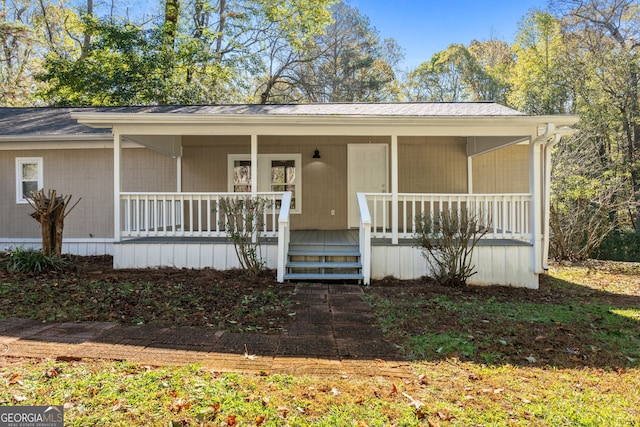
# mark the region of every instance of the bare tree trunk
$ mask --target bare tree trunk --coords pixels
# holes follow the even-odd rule
[[[50,256],[54,255],[58,257],[62,255],[62,239],[65,218],[77,204],[80,199],[72,206],[68,205],[72,196],[56,196],[56,190],[49,190],[46,196],[43,189],[30,194],[26,199],[30,205],[34,208],[34,212],[30,215],[41,224],[42,242],[42,251],[45,256]]]
[[[91,42],[91,30],[85,30],[84,38],[82,43],[81,50],[81,54],[79,60],[82,60],[87,57],[89,50]],[[93,17],[93,0],[87,0],[87,16],[91,18]]]
[[[164,25],[163,29],[162,48],[162,67],[163,71],[162,75],[165,86],[165,88],[159,95],[159,102],[162,104],[167,104],[169,99],[167,95],[167,86],[171,77],[174,64],[174,59],[173,54],[175,46],[176,35],[178,27],[178,21],[180,9],[180,0],[166,0],[165,5]]]
[[[225,28],[227,11],[226,10],[226,0],[220,0],[219,7],[219,17],[218,32],[216,42],[216,53],[221,54],[222,48],[223,39],[223,35]]]

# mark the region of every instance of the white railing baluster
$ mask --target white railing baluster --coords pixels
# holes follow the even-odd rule
[[[238,193],[138,193],[128,192],[121,194],[122,236],[126,238],[137,237],[164,237],[168,236],[185,237],[225,237],[226,233],[224,229],[223,218],[220,209],[220,199],[224,197],[239,199],[249,199],[249,195]],[[257,195],[268,201],[268,207],[263,211],[262,216],[263,225],[260,231],[262,236],[269,237],[277,237],[279,228],[278,217],[281,209],[276,205],[284,193],[278,192],[264,192]]]
[[[527,194],[423,194],[401,193],[398,198],[404,217],[396,219],[401,227],[399,235],[403,238],[412,238],[416,231],[416,216],[423,214],[429,217],[431,221],[443,212],[456,212],[460,213],[465,210],[480,219],[483,226],[490,230],[483,238],[487,239],[518,239],[530,241],[529,228],[529,211],[531,196]],[[367,193],[363,196],[372,210],[370,214],[372,221],[372,237],[390,238],[394,225],[388,223],[389,218],[387,213],[392,199],[390,193]]]

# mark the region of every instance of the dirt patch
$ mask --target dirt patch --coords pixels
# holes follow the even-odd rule
[[[200,270],[167,268],[155,269],[113,269],[111,256],[94,256],[90,257],[70,257],[64,270],[44,273],[15,274],[0,270],[0,282],[3,288],[0,297],[0,317],[23,317],[45,321],[109,321],[127,324],[149,324],[163,326],[204,326],[236,332],[278,333],[287,320],[294,286],[290,284],[280,284],[275,281],[275,271],[266,271],[258,276],[250,276],[239,270],[220,271],[209,269]]]

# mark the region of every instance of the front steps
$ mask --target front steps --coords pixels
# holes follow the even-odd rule
[[[358,245],[299,243],[291,243],[287,258],[286,271],[284,275],[284,280],[295,281],[342,281],[363,280],[361,257]]]

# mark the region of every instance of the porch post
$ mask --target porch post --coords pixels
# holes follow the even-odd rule
[[[530,214],[530,229],[533,248],[532,265],[533,273],[537,274],[541,273],[542,239],[541,230],[542,232],[542,185],[541,162],[541,153],[544,139],[539,137],[535,139],[532,139],[530,157],[530,191],[531,195]]]
[[[114,215],[113,219],[114,223],[114,242],[119,242],[121,239],[121,203],[120,199],[121,185],[121,156],[122,158],[121,136],[119,133],[114,131],[113,165],[114,175],[113,181],[114,189]]]
[[[469,194],[473,194],[473,157],[469,156],[467,156],[467,164],[468,184],[468,189],[467,193]]]
[[[252,183],[251,188],[251,192],[252,198],[257,197],[259,183],[258,182],[258,139],[257,135],[251,135],[251,181]]]
[[[398,135],[391,135],[391,169],[392,181],[391,185],[392,199],[391,215],[392,225],[392,244],[397,245],[399,238],[398,232],[399,222],[399,218],[398,195],[399,191],[398,176]]]
[[[177,158],[176,156],[176,176],[177,180],[176,184],[177,188],[176,192],[182,192],[182,156],[178,156]]]
[[[259,182],[258,175],[258,139],[257,135],[252,134],[251,139],[251,196],[253,200],[256,200],[258,191]],[[252,243],[257,243],[257,234],[252,232]],[[257,229],[258,219],[254,218],[253,229]]]

